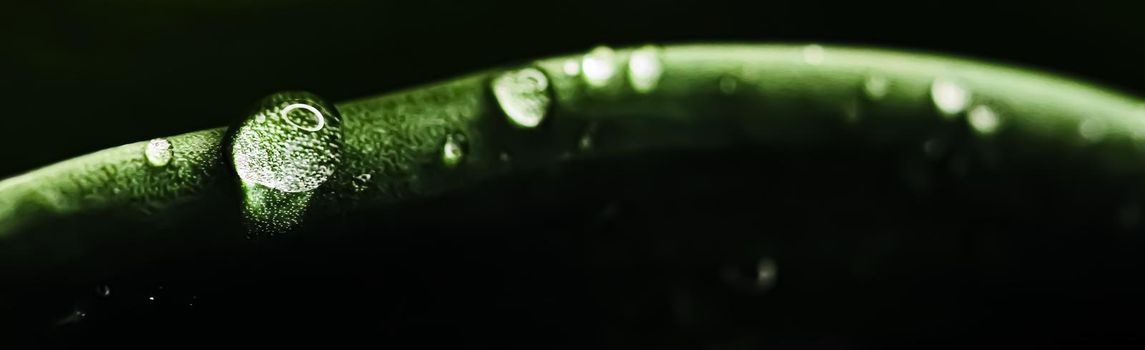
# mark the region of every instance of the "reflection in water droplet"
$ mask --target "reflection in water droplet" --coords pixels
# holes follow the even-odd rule
[[[808,64],[815,65],[821,64],[823,62],[825,55],[825,51],[822,46],[813,44],[803,47],[802,54],[804,62]]]
[[[949,117],[960,113],[965,110],[970,100],[970,93],[959,85],[951,81],[940,79],[936,79],[931,86],[930,92],[932,100],[937,109],[945,116]]]
[[[465,137],[462,135],[448,135],[443,146],[442,153],[442,158],[443,162],[446,166],[451,168],[456,166],[461,163],[465,155],[467,144]]]
[[[1101,140],[1108,134],[1108,128],[1104,121],[1092,118],[1082,121],[1079,125],[1078,130],[1081,137],[1090,142],[1096,142]]]
[[[639,93],[647,93],[653,90],[657,85],[663,70],[659,55],[659,49],[654,46],[646,46],[636,50],[631,54],[628,65],[628,75],[632,89]]]
[[[725,94],[732,94],[736,92],[738,83],[736,78],[732,76],[722,76],[718,82],[720,91]]]
[[[111,293],[111,290],[109,285],[100,285],[96,287],[95,292],[97,296],[102,297],[109,297]]]
[[[614,75],[616,70],[615,63],[615,54],[613,50],[606,46],[598,46],[583,57],[581,68],[585,80],[590,86],[597,87],[604,87]]]
[[[880,76],[870,76],[864,82],[863,89],[866,96],[872,100],[879,100],[886,96],[889,89],[890,81]]]
[[[240,124],[231,140],[232,163],[241,181],[244,197],[243,214],[251,230],[272,234],[285,232],[299,225],[308,205],[313,191],[328,181],[341,161],[342,134],[340,127],[340,118],[333,107],[312,94],[301,92],[287,92],[272,95],[262,100],[255,112]]]
[[[522,128],[532,128],[541,124],[548,112],[551,102],[551,98],[548,90],[549,82],[547,78],[540,70],[532,68],[523,69],[505,72],[493,80],[492,89],[495,97],[504,114],[515,127]]]
[[[988,107],[984,105],[978,105],[969,111],[968,120],[971,126],[979,133],[985,135],[993,134],[1000,127],[1000,121],[996,113]]]
[[[173,159],[173,153],[171,145],[168,140],[161,138],[157,138],[151,140],[146,147],[145,152],[145,158],[150,165],[157,167],[162,167],[168,164]]]
[[[562,69],[563,73],[571,77],[575,76],[580,74],[580,64],[575,60],[567,60],[562,64]]]

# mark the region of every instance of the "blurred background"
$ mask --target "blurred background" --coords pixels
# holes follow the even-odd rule
[[[857,157],[829,147],[813,155],[790,155],[773,150],[751,151],[765,163],[744,161],[744,155],[681,154],[562,170],[555,174],[511,179],[485,188],[364,218],[354,214],[331,223],[327,230],[375,233],[338,242],[300,242],[256,258],[214,257],[146,266],[102,283],[40,292],[19,312],[0,317],[42,341],[85,344],[146,338],[207,341],[223,335],[257,343],[304,338],[366,340],[381,346],[412,346],[737,349],[774,348],[954,347],[999,344],[1046,346],[1142,339],[1139,320],[1121,321],[1141,310],[1137,237],[1126,243],[1117,213],[1125,197],[1115,184],[1081,184],[1039,204],[997,204],[989,194],[936,190],[922,197],[901,183],[902,175],[870,167],[870,160],[902,161],[889,153]],[[47,1],[7,4],[0,14],[0,87],[7,115],[0,130],[0,176],[4,177],[111,146],[234,123],[258,99],[273,92],[303,89],[336,101],[376,95],[533,58],[580,52],[595,46],[713,42],[784,42],[862,45],[953,54],[1053,72],[1141,96],[1145,94],[1143,3],[1128,1],[1095,1],[1036,5],[994,1],[920,1],[898,4],[851,1],[670,1],[666,0],[496,1],[139,0]],[[750,278],[776,262],[781,283],[761,287]],[[932,215],[978,206],[989,207],[971,215]],[[1016,174],[991,180],[999,187],[1024,178]],[[849,183],[838,183],[838,173],[848,173]]]

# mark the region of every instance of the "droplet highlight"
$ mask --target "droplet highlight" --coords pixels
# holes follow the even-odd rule
[[[581,68],[584,79],[587,84],[593,87],[601,87],[606,86],[615,74],[616,70],[615,63],[616,60],[614,51],[610,48],[606,46],[597,46],[582,58]]]
[[[519,128],[534,128],[542,123],[551,105],[551,99],[549,91],[549,80],[541,71],[535,68],[526,68],[506,72],[495,78],[492,83],[492,90],[499,106],[512,125]]]
[[[930,93],[933,102],[938,111],[948,118],[964,111],[967,107],[970,101],[970,93],[965,89],[959,85],[951,81],[943,79],[937,79],[931,84]]]
[[[647,93],[655,89],[658,84],[663,71],[658,48],[654,46],[646,46],[632,52],[629,59],[628,66],[628,75],[630,83],[634,91],[638,93]]]
[[[173,152],[171,143],[167,139],[161,138],[157,138],[149,141],[144,152],[148,164],[157,167],[162,167],[168,165],[173,158]]]

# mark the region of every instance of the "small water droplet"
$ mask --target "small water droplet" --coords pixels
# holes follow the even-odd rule
[[[724,76],[719,79],[718,85],[721,92],[728,95],[736,93],[738,83],[736,78],[732,76]]]
[[[508,153],[504,152],[503,152],[499,154],[499,157],[500,161],[505,162],[509,162],[511,161],[511,157]]]
[[[805,63],[812,65],[817,65],[822,63],[825,57],[825,50],[822,46],[813,44],[812,45],[808,45],[803,48],[802,53],[803,59]]]
[[[574,77],[580,74],[580,65],[578,61],[574,60],[567,60],[562,64],[562,69],[563,73],[571,77]]]
[[[1092,118],[1090,118],[1083,121],[1079,124],[1078,131],[1081,137],[1086,140],[1092,142],[1097,142],[1102,140],[1108,134],[1108,128],[1104,121]]]
[[[659,48],[652,46],[646,46],[632,52],[628,65],[628,76],[633,90],[639,93],[647,93],[655,89],[659,82],[663,69],[659,54]]]
[[[95,288],[95,292],[97,296],[102,297],[109,297],[111,293],[111,289],[110,286],[105,284],[106,285],[99,285]]]
[[[777,281],[778,269],[778,265],[775,260],[769,257],[764,257],[748,268],[744,268],[730,265],[724,267],[721,273],[723,279],[734,287],[743,288],[749,291],[758,293],[767,291],[774,287]]]
[[[539,70],[535,68],[525,68],[520,70],[508,71],[495,78],[492,83],[492,89],[495,97],[504,114],[515,127],[522,128],[532,128],[541,124],[548,112],[551,102],[549,91],[549,82],[546,76]]]
[[[172,147],[169,141],[163,138],[151,139],[146,147],[145,152],[145,158],[150,165],[157,167],[162,167],[170,163],[173,157]]]
[[[597,87],[602,87],[608,85],[608,83],[615,74],[616,69],[615,64],[615,54],[613,50],[606,46],[597,46],[582,58],[581,69],[585,80],[590,86]]]
[[[968,117],[968,120],[971,126],[979,133],[985,135],[990,135],[997,131],[1000,125],[1000,121],[998,115],[990,108],[984,105],[979,105],[970,110]]]
[[[871,100],[879,100],[886,96],[887,92],[889,91],[890,81],[884,77],[878,76],[870,76],[864,82],[863,89],[866,96]]]
[[[157,299],[153,296],[149,296],[148,299],[150,301],[154,301]]]
[[[951,81],[943,79],[935,79],[931,86],[930,91],[932,100],[937,109],[946,117],[950,117],[958,114],[965,110],[970,101],[970,93],[959,85]]]
[[[462,135],[448,135],[443,146],[442,153],[442,158],[443,162],[446,166],[451,168],[456,166],[461,163],[464,158],[467,146],[466,138]]]

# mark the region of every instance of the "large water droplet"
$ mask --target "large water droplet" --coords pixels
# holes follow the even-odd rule
[[[805,63],[812,65],[818,65],[822,63],[825,57],[825,50],[822,46],[813,44],[812,45],[808,45],[803,48],[802,53],[803,59]]]
[[[450,168],[455,167],[461,163],[465,156],[467,148],[467,141],[463,134],[448,135],[442,149],[442,160],[445,165]]]
[[[932,84],[930,90],[930,95],[935,106],[943,115],[948,117],[956,115],[965,110],[970,101],[970,93],[962,87],[954,82],[943,79],[936,79]]]
[[[646,46],[632,52],[628,65],[628,77],[633,90],[639,93],[647,93],[655,89],[660,79],[663,69],[659,54],[659,49],[654,46]]]
[[[311,94],[300,92],[276,94],[264,99],[259,109],[239,126],[232,143],[232,155],[235,168],[241,180],[286,192],[303,192],[312,190],[326,182],[340,161],[341,131],[339,127],[339,118],[333,109]]]
[[[253,231],[273,234],[291,230],[300,224],[314,190],[328,181],[341,161],[342,133],[340,127],[340,118],[335,109],[313,94],[302,92],[288,92],[272,95],[262,100],[257,109],[238,126],[231,142],[231,154],[234,167],[241,180],[244,193],[243,214]]]
[[[968,120],[973,129],[979,133],[985,135],[990,135],[997,131],[1000,125],[1000,120],[997,114],[990,108],[984,105],[979,105],[970,110],[968,117]]]
[[[146,147],[144,154],[147,161],[151,166],[162,167],[170,163],[173,157],[173,153],[171,144],[168,140],[161,138],[157,138],[151,140]]]
[[[548,78],[539,70],[535,68],[525,68],[520,70],[508,71],[495,78],[492,83],[492,90],[499,105],[506,116],[513,125],[520,128],[532,128],[541,124],[549,110],[551,101]]]
[[[581,67],[585,81],[591,86],[596,87],[602,87],[607,85],[610,80],[615,74],[616,69],[615,64],[615,54],[613,50],[606,46],[598,46],[583,57]]]
[[[879,100],[886,96],[887,92],[889,91],[890,81],[883,77],[879,76],[871,76],[864,81],[863,88],[864,93],[870,100]]]

